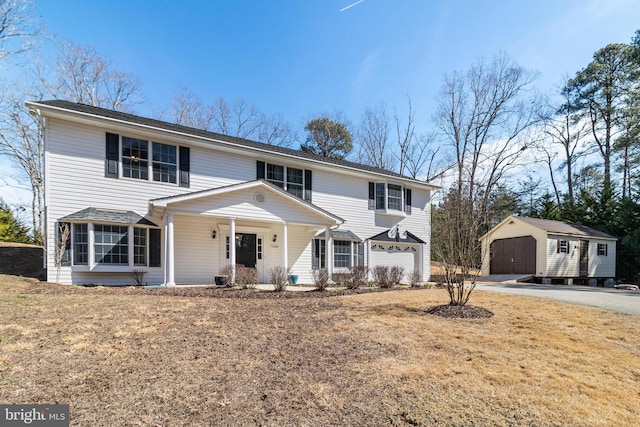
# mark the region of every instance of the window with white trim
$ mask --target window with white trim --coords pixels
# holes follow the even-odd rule
[[[128,265],[128,227],[124,226],[120,226],[96,224],[94,227],[94,259],[96,264]]]
[[[153,161],[152,165],[153,171],[153,181],[172,183],[175,184],[177,181],[177,153],[176,146],[153,142]]]
[[[139,227],[133,227],[134,237],[134,254],[133,252],[134,260],[134,265],[139,266],[147,266],[147,250],[148,244],[147,233],[148,229]]]
[[[312,250],[312,269],[322,269],[326,268],[326,241],[323,239],[313,239]]]
[[[149,167],[148,156],[148,141],[122,136],[122,173],[123,177],[146,180],[148,179],[148,171]]]
[[[73,224],[73,265],[87,265],[88,263],[89,248],[88,247],[88,224]]]
[[[598,243],[597,246],[597,255],[600,256],[608,256],[608,244],[606,243]]]
[[[333,241],[334,255],[334,267],[339,268],[347,268],[352,266],[351,245],[351,241],[335,240]]]
[[[568,254],[569,252],[569,242],[566,240],[558,240],[557,243],[557,253],[564,253]]]
[[[285,188],[285,183],[284,166],[277,165],[271,164],[266,164],[266,179],[270,182],[280,187]]]
[[[368,208],[386,212],[397,212],[411,215],[412,190],[401,185],[383,182],[369,182],[369,199]]]

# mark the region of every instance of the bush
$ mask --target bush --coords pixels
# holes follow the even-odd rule
[[[247,267],[243,265],[236,265],[236,271],[235,284],[240,286],[243,289],[254,289],[258,282],[258,273],[256,268]]]
[[[389,267],[385,266],[375,266],[372,271],[373,278],[380,288],[389,288],[393,286],[393,284],[390,279]]]
[[[391,283],[392,286],[401,284],[405,271],[404,267],[396,266],[392,266],[389,271],[389,279]]]
[[[422,274],[420,270],[416,269],[409,274],[409,281],[411,286],[414,287],[418,287],[422,286]]]
[[[136,269],[131,272],[131,277],[133,281],[135,286],[142,286],[145,284],[144,281],[144,276],[145,276],[147,272],[143,270],[139,269]]]
[[[278,292],[286,290],[288,282],[288,270],[281,266],[275,266],[270,271],[270,281],[274,286],[274,290]]]
[[[313,272],[313,279],[316,290],[320,291],[324,291],[327,287],[329,282],[329,275],[327,269],[320,269]]]
[[[368,269],[363,266],[356,266],[351,268],[351,279],[349,284],[347,287],[350,289],[356,289],[367,284],[368,277]]]
[[[343,286],[349,288],[351,284],[352,280],[352,276],[350,272],[344,272],[342,273],[334,273],[333,275],[333,279],[338,286]]]

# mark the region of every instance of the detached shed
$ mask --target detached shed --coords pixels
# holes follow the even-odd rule
[[[543,219],[514,216],[510,216],[481,237],[483,257],[482,274],[530,274],[535,277],[554,279],[606,279],[615,277],[616,253],[616,238],[608,234],[583,225]]]

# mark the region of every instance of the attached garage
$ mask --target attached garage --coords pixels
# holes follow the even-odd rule
[[[369,260],[368,265],[370,269],[376,266],[399,266],[404,268],[405,274],[405,280],[415,270],[421,271],[424,241],[407,231],[401,232],[394,228],[369,238],[370,244]]]
[[[500,239],[495,240],[491,243],[490,252],[490,274],[536,274],[536,240],[531,236],[524,237],[520,237]]]

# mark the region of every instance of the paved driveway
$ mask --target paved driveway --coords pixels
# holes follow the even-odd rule
[[[549,298],[623,313],[640,316],[640,291],[627,291],[608,288],[564,285],[543,285],[535,284],[519,283],[517,284],[504,284],[478,285],[476,289],[486,290],[545,298]]]

